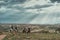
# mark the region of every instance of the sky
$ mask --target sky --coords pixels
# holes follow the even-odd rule
[[[0,0],[0,23],[12,23],[25,24],[60,24],[60,0]]]

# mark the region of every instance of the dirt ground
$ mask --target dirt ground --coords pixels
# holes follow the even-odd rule
[[[1,40],[7,36],[5,35],[0,35],[0,40]]]

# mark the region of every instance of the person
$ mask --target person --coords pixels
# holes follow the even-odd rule
[[[14,28],[13,27],[12,25],[10,28],[10,32],[12,32]]]
[[[23,32],[24,33],[26,33],[26,29],[24,27]]]
[[[12,29],[14,29],[12,25],[11,28]]]
[[[19,28],[15,27],[15,31],[18,31],[18,29]]]
[[[30,29],[29,27],[27,33],[30,33],[31,30]]]

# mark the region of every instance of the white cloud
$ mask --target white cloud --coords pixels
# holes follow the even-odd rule
[[[43,13],[47,13],[45,14],[49,13],[52,14],[50,13],[60,12],[60,5],[56,6],[58,5],[53,5],[53,6],[45,8],[39,9],[26,9],[26,12],[35,13],[40,13],[38,14]]]
[[[7,12],[6,16],[11,17],[12,18],[13,16],[17,18],[16,20],[18,19],[18,17],[20,18],[19,21],[14,21],[14,18],[13,21],[14,21],[14,23],[17,22],[17,23],[24,23],[25,22],[25,23],[31,23],[31,24],[54,24],[54,23],[59,23],[60,22],[60,17],[57,17],[58,14],[57,13],[60,13],[60,3],[55,2],[55,3],[52,3],[49,0],[45,1],[45,0],[30,0],[30,1],[26,1],[25,3],[22,4],[14,4],[10,6],[13,6],[11,8],[8,8],[4,6],[4,7],[2,7],[0,8],[0,12],[4,12],[4,13]],[[35,5],[40,5],[41,7],[42,5],[46,5],[46,4],[52,5],[53,6],[47,7],[45,8],[43,7],[43,8],[36,8],[36,9],[32,9],[32,8],[31,9],[24,9],[28,7],[34,7]],[[17,13],[20,13],[22,11],[23,13],[22,13],[20,15],[19,14],[17,15]],[[36,14],[36,15],[32,15],[32,12],[33,14]],[[18,7],[22,9],[18,9]],[[12,17],[10,15],[12,15]],[[47,2],[50,2],[50,3]],[[20,11],[20,10],[22,10]],[[38,13],[36,14],[36,13]],[[7,15],[7,14],[9,14]],[[39,14],[37,15],[37,14]],[[8,21],[10,21],[8,20]],[[21,7],[22,7],[22,8]],[[16,13],[16,14],[15,13]],[[56,13],[56,14],[55,14]],[[4,15],[5,16],[5,15]],[[19,16],[18,16],[19,15]],[[32,15],[32,16],[31,15]],[[30,18],[30,19],[29,19]],[[7,22],[7,21],[6,22]],[[21,22],[22,21],[22,22]]]
[[[12,6],[15,7],[15,6],[24,8],[28,7],[32,7],[36,5],[40,5],[41,6],[47,4],[52,5],[53,3],[53,6],[44,8],[43,7],[41,11],[40,9],[42,8],[38,9],[26,9],[25,8],[26,12],[35,13],[50,13],[55,12],[59,12],[60,8],[60,4],[56,3],[58,2],[52,3],[47,3],[51,1],[47,0],[47,1],[44,0],[29,0],[31,1],[27,1],[23,4],[16,4]],[[57,5],[58,5],[58,6],[57,7]],[[23,10],[24,10],[24,9],[23,8]]]
[[[0,1],[0,3],[6,3],[4,1]]]
[[[24,2],[26,3],[20,4],[16,4],[12,6],[21,6],[25,8],[27,7],[31,7],[35,5],[41,5],[50,4],[52,3],[47,3],[51,1],[47,0],[30,0],[28,1]]]
[[[58,6],[54,5],[56,6],[52,6],[47,8],[43,8],[43,12],[44,11],[48,13],[59,12],[60,12],[60,5]]]
[[[54,4],[53,6],[47,8],[42,8],[42,10],[43,12],[42,13],[45,13],[46,15],[44,15],[44,17],[41,18],[39,18],[39,16],[32,20],[31,22],[30,22],[31,24],[57,24],[57,23],[60,23],[60,17],[57,17],[59,12],[60,13],[60,4],[57,3],[57,4]],[[55,15],[50,18],[50,16],[54,14]],[[41,12],[41,11],[40,11]],[[56,13],[56,14],[55,14]],[[48,17],[49,16],[49,17]]]
[[[1,7],[0,10],[0,12],[12,11],[13,12],[20,12],[20,10],[14,9],[13,8]]]
[[[26,2],[23,4],[21,4],[25,7],[30,7],[36,5],[43,5],[48,3],[48,0],[47,1],[43,0],[31,0],[27,2]]]
[[[39,13],[38,10],[39,9],[28,9],[24,12],[35,13]]]

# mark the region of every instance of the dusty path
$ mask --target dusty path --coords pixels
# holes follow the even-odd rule
[[[1,40],[7,36],[5,35],[0,35],[0,40]]]

